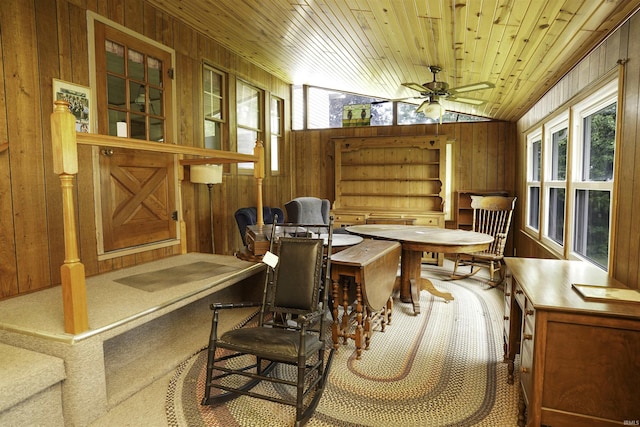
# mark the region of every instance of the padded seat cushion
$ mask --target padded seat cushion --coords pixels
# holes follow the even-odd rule
[[[235,351],[252,353],[260,357],[275,360],[295,363],[297,361],[300,339],[299,331],[276,328],[258,327],[251,328],[242,328],[229,331],[225,333],[218,339],[217,346],[230,349]],[[305,340],[305,350],[307,355],[317,351],[324,345],[318,338],[318,334],[307,334]]]

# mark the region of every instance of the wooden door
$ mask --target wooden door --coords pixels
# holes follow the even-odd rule
[[[175,155],[113,148],[100,152],[100,189],[104,251],[108,252],[177,238],[177,228],[174,214],[176,210],[176,189],[177,183]]]

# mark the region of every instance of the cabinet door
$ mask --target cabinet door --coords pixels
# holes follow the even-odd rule
[[[155,153],[114,148],[110,151],[100,153],[100,193],[102,217],[103,244],[105,252],[177,238],[176,220],[172,217],[176,209],[175,193],[177,181],[173,154]]]

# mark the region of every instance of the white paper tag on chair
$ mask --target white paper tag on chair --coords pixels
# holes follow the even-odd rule
[[[279,258],[278,256],[269,251],[267,251],[263,256],[262,261],[270,267],[275,269],[276,265],[278,264]]]

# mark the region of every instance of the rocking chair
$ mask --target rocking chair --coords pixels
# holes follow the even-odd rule
[[[332,360],[334,350],[325,344],[329,276],[333,217],[329,225],[273,224],[271,233],[270,252],[278,256],[276,267],[267,266],[262,303],[212,304],[213,316],[208,353],[207,372],[203,405],[211,405],[245,395],[295,407],[295,426],[304,425],[312,415],[322,395]],[[240,328],[226,332],[219,336],[217,331],[219,312],[224,309],[261,305],[257,326]],[[254,388],[261,383],[274,385]],[[325,359],[325,351],[330,352]]]
[[[508,234],[513,211],[515,207],[516,197],[491,196],[478,196],[472,195],[473,223],[472,230],[490,235],[495,238],[487,250],[479,252],[457,254],[451,278],[456,279],[466,278],[474,275],[482,268],[489,268],[490,278],[490,284],[499,285],[504,279],[504,272],[502,266],[504,250]],[[467,274],[458,274],[458,267],[469,264],[471,271]],[[500,281],[494,281],[494,275],[498,271],[500,275]]]

